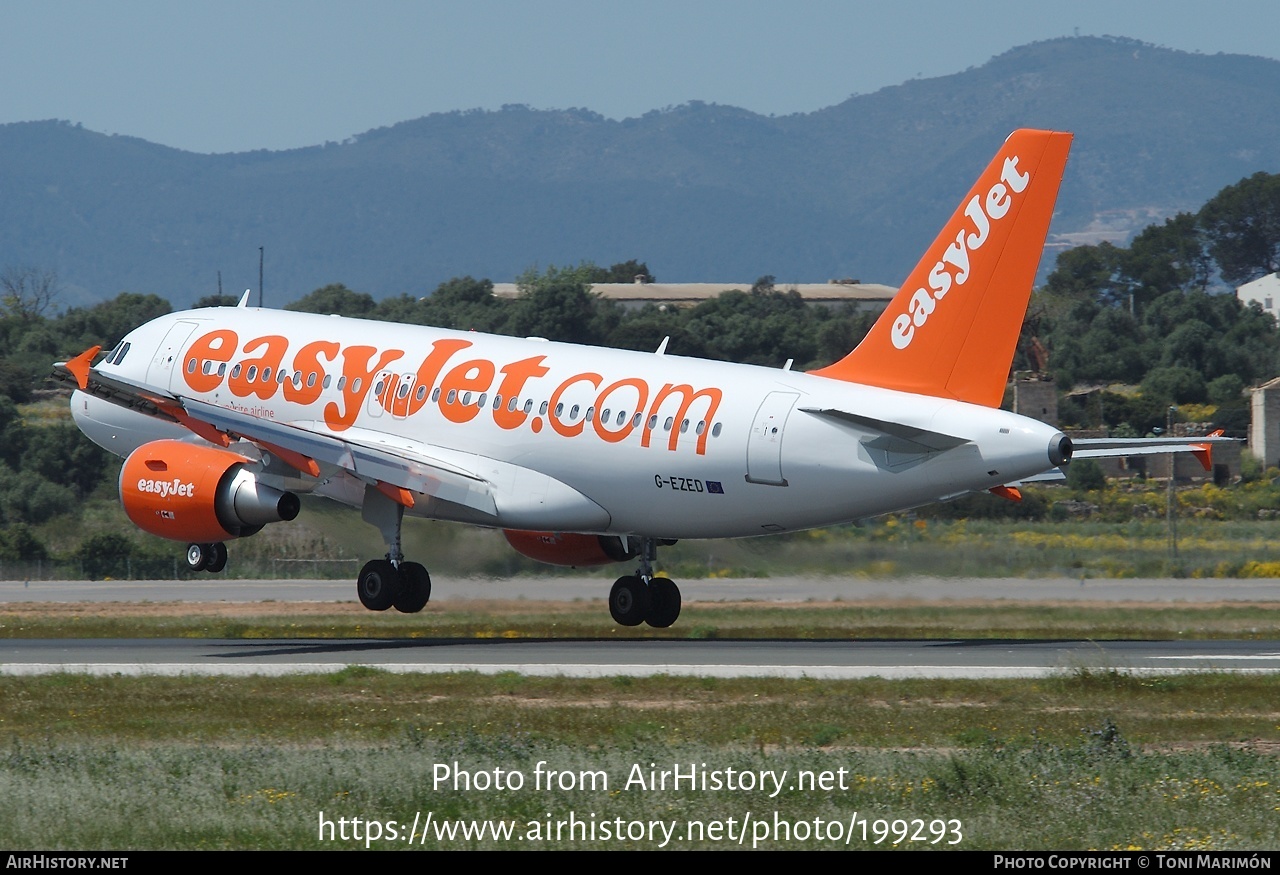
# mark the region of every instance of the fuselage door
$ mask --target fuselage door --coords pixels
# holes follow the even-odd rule
[[[415,392],[416,374],[409,373],[400,375],[394,389],[394,394],[390,397],[390,406],[393,416],[398,419],[404,419],[408,414],[410,404],[414,399],[410,396]]]
[[[756,413],[748,443],[746,481],[753,483],[782,486],[789,485],[783,475],[781,451],[785,425],[790,412],[799,395],[791,392],[772,392],[767,395]]]
[[[198,323],[187,321],[177,321],[168,331],[156,350],[152,360],[148,367],[146,381],[150,385],[171,388],[170,382],[181,367],[175,370],[175,363],[182,347],[196,328]]]
[[[383,371],[377,375],[367,397],[367,413],[372,418],[380,417],[386,408],[390,406],[387,402],[394,397],[398,381],[398,376],[389,371]]]

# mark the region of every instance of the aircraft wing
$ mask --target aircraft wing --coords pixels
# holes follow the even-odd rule
[[[558,479],[515,464],[428,444],[405,436],[353,426],[338,437],[317,421],[279,422],[179,395],[102,373],[88,365],[97,349],[54,366],[54,378],[75,383],[83,391],[126,408],[183,426],[213,444],[228,448],[236,439],[245,440],[304,475],[322,479],[343,475],[373,487],[408,509],[424,496],[430,501],[425,515],[490,525],[537,530],[549,526],[594,532],[607,528],[611,516],[599,504]]]
[[[436,457],[424,443],[401,440],[393,447],[364,434],[336,438],[307,427],[310,423],[281,423],[160,390],[88,368],[85,354],[73,360],[54,364],[54,376],[102,399],[165,420],[180,423],[205,440],[226,447],[234,436],[249,441],[302,473],[320,477],[323,468],[346,471],[367,482],[371,481],[399,503],[413,507],[412,492],[465,506],[488,516],[497,513],[494,498],[486,480],[454,462]]]
[[[237,435],[276,455],[296,469],[319,477],[321,466],[347,471],[366,481],[372,481],[467,507],[488,515],[496,515],[496,505],[490,484],[472,470],[442,457],[423,442],[392,438],[354,428],[339,438],[320,432],[313,422],[285,423],[262,419],[249,414],[190,399],[181,399],[190,416],[223,432]],[[407,506],[413,507],[413,496],[394,492],[390,497]]]
[[[1165,455],[1173,453],[1192,453],[1207,471],[1212,469],[1212,446],[1238,442],[1237,438],[1224,437],[1220,430],[1204,437],[1166,438],[1085,438],[1073,440],[1072,460],[1126,457],[1140,455]],[[1023,484],[1042,482],[1061,482],[1067,478],[1063,467],[1058,467],[1030,477],[1025,477],[1014,483],[1006,484],[1005,488],[1014,489]]]
[[[90,361],[100,351],[100,347],[95,346],[69,361],[54,363],[52,376],[60,381],[74,383],[81,390],[117,404],[171,421],[176,421],[174,417],[161,408],[167,402],[175,402],[177,397],[170,393],[115,376],[105,374],[91,367]]]

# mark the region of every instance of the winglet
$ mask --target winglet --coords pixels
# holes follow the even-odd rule
[[[1212,459],[1212,444],[1194,444],[1191,451],[1196,459],[1200,462],[1205,471],[1212,471],[1213,464]],[[1224,433],[1224,429],[1219,429],[1206,436],[1209,437],[1221,437]]]
[[[863,341],[842,360],[812,373],[829,378],[996,407],[1000,404],[1073,137],[1068,133],[1022,129],[1011,134]]]
[[[82,390],[87,389],[92,361],[101,350],[101,346],[95,345],[65,363],[66,368],[76,379],[78,387]]]
[[[246,289],[237,305],[238,308],[247,308],[251,293],[251,289]]]

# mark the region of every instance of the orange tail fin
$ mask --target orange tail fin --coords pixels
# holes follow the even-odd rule
[[[1073,136],[1068,133],[1020,129],[1010,136],[862,342],[842,360],[811,373],[831,378],[920,394],[952,398],[996,408],[1000,404]]]

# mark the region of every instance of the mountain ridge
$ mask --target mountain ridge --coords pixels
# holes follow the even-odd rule
[[[1259,170],[1280,171],[1280,61],[1249,56],[1191,54],[1121,38],[1069,37],[1018,46],[966,71],[891,86],[811,112],[769,117],[731,106],[695,102],[616,121],[586,109],[533,109],[518,106],[439,113],[370,130],[344,141],[275,152],[191,153],[131,137],[96,133],[64,121],[0,124],[1,264],[35,264],[59,270],[71,303],[101,300],[124,290],[160,294],[181,305],[214,291],[219,269],[229,292],[257,283],[257,246],[266,247],[268,299],[294,298],[332,281],[375,294],[424,294],[449,277],[466,274],[509,280],[533,264],[645,260],[663,281],[749,281],[765,273],[793,283],[843,277],[898,284],[1007,133],[1018,127],[1049,127],[1077,134],[1053,231],[1078,235],[1101,216],[1158,216],[1196,209],[1219,189]]]

